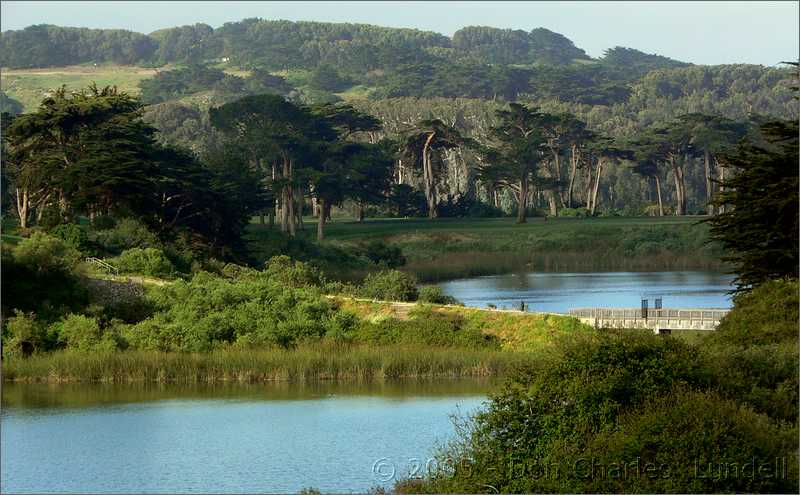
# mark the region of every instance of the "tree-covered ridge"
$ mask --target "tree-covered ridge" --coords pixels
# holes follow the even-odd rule
[[[144,34],[118,29],[96,29],[65,27],[41,24],[30,26],[22,30],[3,32],[0,38],[0,66],[16,68],[29,68],[71,65],[75,64],[108,62],[126,65],[137,64],[151,59],[158,45],[157,41]]]
[[[499,64],[571,64],[575,59],[586,60],[590,59],[583,49],[575,47],[572,41],[562,35],[543,28],[534,29],[529,33],[522,30],[502,29],[483,26],[470,26],[461,29],[454,33],[452,40],[452,46],[456,54],[481,61],[489,61]]]
[[[590,57],[565,36],[543,28],[526,31],[473,26],[462,28],[451,38],[434,32],[403,28],[392,28],[363,24],[252,19],[230,22],[216,29],[204,24],[161,29],[148,35],[122,30],[93,29],[38,25],[19,30],[7,31],[0,36],[0,65],[15,68],[59,66],[74,64],[111,62],[122,64],[146,63],[150,64],[189,63],[223,59],[241,67],[260,67],[272,70],[314,68],[321,64],[330,64],[349,72],[363,72],[415,63],[434,62],[510,65],[567,65],[577,61],[591,61]],[[680,62],[631,50],[614,48],[605,56],[611,66],[631,68],[631,62],[642,63],[648,69],[679,66]]]

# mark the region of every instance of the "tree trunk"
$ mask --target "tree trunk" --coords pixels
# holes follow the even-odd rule
[[[560,156],[557,152],[554,155],[554,173],[556,178],[559,183],[561,183],[562,176],[561,169],[561,163]],[[565,195],[563,190],[559,185],[558,193],[558,197],[561,207],[566,207],[566,202]]]
[[[519,224],[526,223],[527,204],[528,196],[528,178],[525,174],[520,181],[520,190],[518,198],[518,206],[517,223]]]
[[[710,204],[713,199],[713,193],[712,170],[710,154],[707,150],[704,153],[705,176],[706,192],[706,196],[708,208],[707,213],[714,216],[714,206]]]
[[[403,166],[402,159],[398,159],[397,176],[397,183],[398,185],[403,183]]]
[[[551,216],[556,217],[558,216],[558,205],[555,191],[551,190],[547,190],[546,193],[549,205],[549,211]]]
[[[683,182],[683,171],[682,166],[678,164],[677,160],[673,156],[668,159],[672,169],[676,187],[676,215],[680,216],[685,215],[685,208],[686,204],[685,199],[685,194]]]
[[[319,198],[318,202],[320,209],[320,213],[317,219],[317,240],[320,241],[324,240],[324,227],[326,219],[326,214],[325,216],[324,210],[325,202],[323,198]]]
[[[304,196],[302,188],[295,189],[296,209],[295,208],[297,226],[300,230],[304,230],[303,213],[304,200]]]
[[[658,175],[654,175],[656,185],[656,189],[658,202],[659,212],[659,216],[664,216],[664,211],[662,199],[661,188],[660,180]]]
[[[430,145],[436,133],[431,133],[428,138],[427,138],[423,148],[423,165],[425,192],[428,209],[428,217],[432,219],[438,216],[435,193],[435,184],[433,178],[433,173],[430,154]]]
[[[567,206],[572,209],[573,203],[573,193],[577,169],[578,157],[576,147],[574,144],[572,147],[569,180],[567,194]]]
[[[357,222],[362,223],[364,220],[364,207],[361,201],[357,201],[359,202],[356,202],[356,218]]]
[[[296,228],[294,206],[294,198],[293,189],[290,181],[285,187],[285,202],[283,206],[284,210],[285,210],[283,215],[287,224],[289,235],[294,238],[296,233]],[[291,160],[287,158],[284,165],[285,173],[284,179],[291,181],[292,175],[292,167]]]
[[[719,192],[724,194],[725,190],[725,167],[721,166],[717,163],[717,168],[719,171],[719,179],[720,185]],[[720,205],[717,213],[720,214],[725,213],[726,209],[725,204]]]
[[[268,227],[270,230],[274,227],[275,217],[275,213],[274,211],[270,211],[268,215]]]
[[[28,188],[23,189],[21,192],[19,188],[16,188],[16,200],[17,212],[19,220],[19,224],[20,228],[25,229],[28,227],[29,205],[30,207]]]
[[[599,159],[595,176],[595,181],[591,201],[590,213],[593,217],[596,210],[598,194],[603,164],[602,159]]]

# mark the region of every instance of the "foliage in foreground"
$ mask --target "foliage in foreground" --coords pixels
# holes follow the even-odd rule
[[[730,254],[725,259],[735,265],[739,289],[746,289],[774,278],[787,277],[798,278],[798,267],[800,263],[798,239],[800,235],[800,205],[798,198],[800,187],[800,174],[798,170],[798,122],[777,122],[761,125],[764,143],[742,143],[736,153],[727,156],[725,165],[733,168],[736,172],[733,178],[722,182],[723,190],[713,203],[728,210],[710,219],[712,237],[723,244]]]
[[[411,480],[398,484],[399,491],[476,493],[490,488],[499,492],[712,492],[727,491],[778,492],[795,490],[798,480],[796,440],[797,436],[797,282],[773,282],[737,299],[735,308],[716,332],[695,348],[674,338],[632,333],[576,334],[561,342],[553,359],[516,373],[492,399],[489,408],[465,426],[463,437],[442,453],[442,460],[453,459],[451,469],[434,472],[427,480]]]

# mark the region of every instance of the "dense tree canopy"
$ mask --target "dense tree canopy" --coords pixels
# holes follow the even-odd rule
[[[783,122],[777,121],[764,124],[760,127],[762,137],[756,142],[744,142],[736,149],[723,155],[720,160],[723,167],[732,169],[733,177],[720,182],[721,191],[714,201],[715,205],[725,210],[710,220],[713,236],[722,242],[730,253],[727,258],[735,267],[739,289],[747,290],[771,279],[784,277],[797,278],[800,264],[798,240],[800,233],[797,228],[800,223],[798,195],[800,190],[800,182],[798,174],[798,122]]]
[[[153,138],[156,130],[142,120],[142,107],[138,100],[113,88],[92,87],[79,92],[68,92],[64,87],[44,100],[38,110],[15,118],[4,134],[5,170],[11,185],[16,213],[21,227],[26,228],[33,222],[41,223],[48,212],[54,223],[70,222],[78,215],[96,216],[109,214],[139,217],[164,239],[182,235],[197,249],[210,249],[222,254],[232,254],[228,249],[237,247],[245,220],[251,212],[246,208],[233,207],[230,199],[236,197],[236,181],[205,166],[189,153],[157,144]]]

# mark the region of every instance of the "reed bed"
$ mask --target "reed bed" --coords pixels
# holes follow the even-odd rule
[[[533,253],[529,251],[494,252],[466,251],[449,253],[445,256],[411,261],[402,269],[413,274],[420,282],[437,282],[455,279],[523,271],[550,272],[642,271],[670,271],[697,270],[720,271],[727,267],[720,260],[688,254],[677,255],[668,253],[663,253],[633,257],[622,254],[611,254],[600,251],[595,253],[581,252]]]
[[[272,381],[300,382],[326,380],[372,381],[415,378],[476,377],[502,376],[517,367],[535,360],[533,353],[504,351],[489,349],[437,348],[419,346],[380,346],[313,344],[292,349],[222,350],[206,353],[167,353],[147,351],[128,351],[104,353],[83,353],[63,351],[4,361],[2,368],[4,380],[24,382],[68,383],[73,382],[146,383],[203,383],[226,382],[252,383]]]

